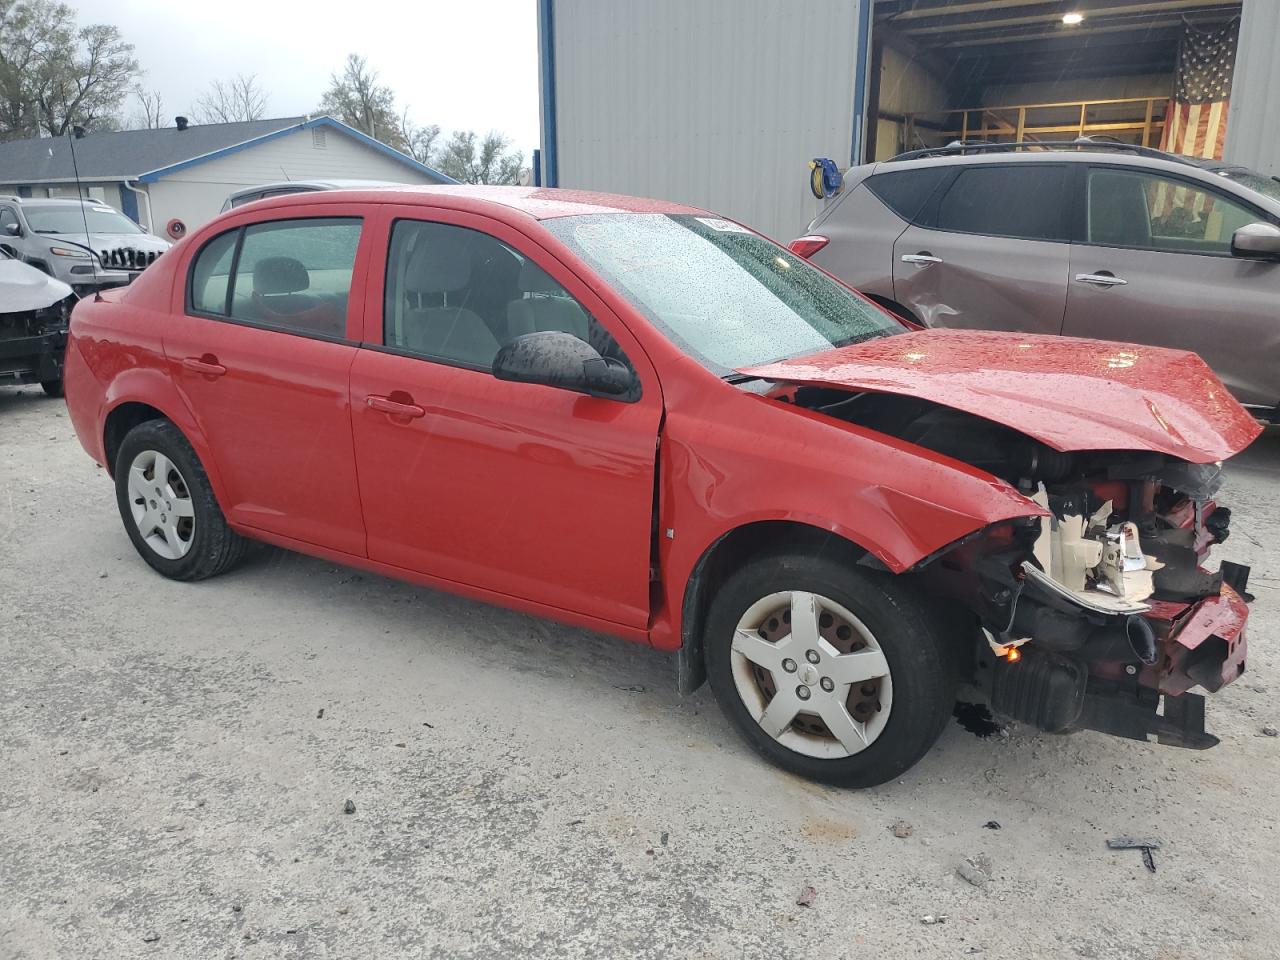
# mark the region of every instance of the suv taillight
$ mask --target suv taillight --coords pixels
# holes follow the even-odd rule
[[[829,238],[818,235],[808,235],[792,240],[788,247],[792,252],[803,258],[808,258],[828,244]]]

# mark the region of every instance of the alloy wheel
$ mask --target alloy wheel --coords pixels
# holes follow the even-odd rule
[[[157,450],[144,450],[135,457],[128,471],[127,486],[132,517],[144,542],[159,556],[168,560],[179,560],[190,551],[195,529],[195,511],[189,488],[181,473],[170,459]]]
[[[892,704],[892,682],[888,662],[870,630],[848,610],[826,597],[808,592],[788,591],[768,595],[755,603],[741,616],[731,646],[731,667],[737,691],[753,720],[780,745],[813,758],[836,759],[857,754],[872,744],[884,730]]]

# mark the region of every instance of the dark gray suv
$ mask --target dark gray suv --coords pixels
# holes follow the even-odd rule
[[[841,194],[813,221],[791,248],[892,310],[924,326],[1016,330],[1183,348],[1201,354],[1240,401],[1275,419],[1280,398],[1280,181],[1240,168],[1116,144],[1071,142],[1066,144],[955,145],[848,170]]]

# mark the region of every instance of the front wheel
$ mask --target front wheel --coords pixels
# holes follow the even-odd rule
[[[873,786],[895,778],[915,764],[937,740],[952,710],[956,681],[942,631],[931,608],[900,580],[820,557],[784,554],[754,560],[732,575],[718,591],[709,612],[705,647],[709,679],[720,705],[746,740],[768,759],[784,769],[807,778],[843,786]]]
[[[186,581],[200,580],[224,572],[241,559],[248,543],[230,528],[217,502],[202,463],[181,431],[168,420],[151,420],[134,427],[123,439],[114,464],[119,512],[129,536],[140,556],[158,572],[172,579]]]
[[[62,377],[40,381],[40,385],[46,395],[55,398],[60,398],[64,396],[64,383]]]

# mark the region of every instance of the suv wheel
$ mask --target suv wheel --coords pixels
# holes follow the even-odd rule
[[[956,680],[941,631],[929,608],[901,581],[822,558],[803,555],[776,555],[755,560],[732,575],[720,589],[709,612],[705,642],[709,679],[718,701],[745,739],[766,758],[792,773],[823,782],[847,786],[873,786],[895,778],[916,763],[937,740],[952,710]]]
[[[64,386],[62,377],[40,381],[40,385],[46,395],[50,397],[59,398],[64,396]]]
[[[224,572],[241,559],[249,542],[230,529],[215,498],[204,469],[191,446],[178,428],[167,420],[151,420],[138,425],[125,436],[115,460],[115,477],[119,510],[130,539],[143,559],[162,575],[181,581],[200,580]]]

